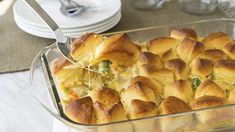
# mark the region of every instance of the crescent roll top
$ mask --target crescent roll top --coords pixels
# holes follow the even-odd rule
[[[130,104],[130,107],[128,107],[127,112],[129,115],[130,119],[134,119],[141,118],[145,117],[154,116],[158,114],[158,110],[155,103],[150,101],[144,101],[136,99],[133,99]]]
[[[221,59],[226,59],[227,57],[227,56],[222,50],[216,49],[209,49],[207,50],[206,50],[197,56],[200,58],[207,59],[209,59],[215,61]]]
[[[114,122],[127,120],[126,113],[121,102],[119,102],[110,107],[99,102],[95,102],[94,104],[94,108],[97,120],[97,123],[100,124]]]
[[[103,42],[103,36],[92,33],[87,33],[89,34],[84,35],[72,42],[71,47],[71,49],[70,54],[73,59],[77,61],[81,61],[86,63],[94,56],[90,53],[94,53],[95,49]]]
[[[137,63],[139,65],[151,65],[157,68],[162,68],[161,60],[160,60],[159,56],[149,52],[141,52]]]
[[[234,84],[235,82],[235,60],[220,60],[216,61],[216,62],[214,66],[214,76],[216,80],[219,80],[224,83],[230,84]]]
[[[202,40],[202,42],[208,50],[209,49],[223,49],[224,46],[232,41],[232,38],[227,35],[226,33],[220,32],[215,32],[210,34]]]
[[[166,68],[172,70],[174,73],[175,77],[177,80],[182,79],[188,79],[188,67],[186,63],[181,59],[177,58],[178,59],[174,59],[166,61],[165,66]]]
[[[220,98],[221,97],[211,96],[204,96],[200,97],[192,101],[191,106],[193,110],[201,109],[206,108],[220,106],[225,104],[225,103],[224,99]]]
[[[160,113],[161,115],[166,114],[173,114],[183,112],[191,111],[191,109],[189,105],[182,100],[174,96],[170,96],[166,98],[165,98],[163,102],[161,103],[160,108]]]
[[[235,59],[235,41],[233,41],[231,42],[226,45],[225,46],[223,49],[224,52],[228,55],[230,59]]]
[[[193,93],[190,83],[186,80],[179,80],[175,81],[172,83],[164,87],[164,96],[165,98],[170,96],[174,96],[188,103],[189,102],[193,99]]]
[[[177,49],[177,53],[181,59],[185,61],[186,63],[190,63],[193,59],[194,58],[202,52],[203,52],[205,47],[204,46],[203,44],[194,40],[187,38],[185,38],[180,45],[179,45]]]
[[[127,34],[119,33],[121,34],[116,34],[111,36],[107,38],[96,48],[95,53],[94,59],[90,62],[90,65],[94,65],[103,60],[107,60],[111,61],[114,65],[124,65],[128,66],[131,65],[137,61],[139,57],[140,52],[138,46],[131,40]]]
[[[198,79],[202,80],[208,77],[212,74],[213,70],[213,62],[212,60],[197,58],[196,57],[190,65],[191,67],[191,78],[200,78]]]
[[[137,76],[133,78],[132,78],[130,82],[130,85],[132,85],[139,82],[154,90],[156,96],[160,96],[158,95],[163,94],[163,88],[161,84],[157,81],[147,77],[141,76]]]
[[[137,82],[131,85],[125,90],[121,93],[121,98],[124,105],[125,110],[126,109],[131,106],[131,101],[134,99],[136,99],[144,101],[150,101],[156,103],[154,104],[158,104],[159,100],[157,100],[157,96],[156,98],[155,93],[153,89],[140,82]]]
[[[175,51],[175,50],[179,44],[179,43],[176,39],[168,37],[160,37],[162,38],[157,38],[150,41],[148,45],[148,48],[149,52],[162,56],[165,53],[170,50]]]
[[[77,99],[67,105],[64,110],[65,113],[69,118],[70,119],[76,122],[83,124],[94,124],[96,123],[94,111],[92,99],[89,97],[85,97],[83,98]]]
[[[197,41],[197,36],[196,32],[192,29],[186,28],[182,29],[177,29],[171,30],[170,35],[170,37],[174,38],[180,41],[181,41],[186,38],[189,38],[193,40]]]
[[[206,79],[202,81],[202,82],[196,90],[195,95],[195,99],[196,99],[205,95],[208,96],[214,96],[222,98],[225,98],[225,91],[216,83],[210,79]]]

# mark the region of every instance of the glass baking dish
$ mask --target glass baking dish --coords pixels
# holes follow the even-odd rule
[[[46,110],[57,119],[66,125],[67,125],[70,131],[76,131],[88,132],[92,131],[113,132],[140,132],[175,131],[220,131],[235,130],[235,104],[231,104],[218,107],[209,108],[174,114],[168,115],[163,115],[132,120],[116,122],[107,124],[87,125],[76,123],[67,118],[63,112],[60,98],[60,94],[56,86],[51,73],[50,64],[54,59],[60,56],[60,54],[57,50],[55,43],[54,43],[41,51],[36,57],[32,63],[30,70],[31,84],[35,97]],[[141,43],[157,37],[165,36],[169,35],[170,30],[174,29],[187,28],[193,28],[197,32],[198,36],[204,36],[212,32],[221,31],[226,33],[235,39],[235,21],[231,19],[221,18],[222,19],[205,20],[181,24],[162,26],[144,28],[125,31],[121,31],[128,34],[131,38],[133,40]],[[116,33],[109,33],[103,35],[110,35]]]

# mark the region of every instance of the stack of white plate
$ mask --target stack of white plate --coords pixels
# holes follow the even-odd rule
[[[41,6],[52,18],[58,25],[66,36],[73,37],[77,37],[84,33],[91,32],[100,33],[105,31],[113,27],[120,21],[121,15],[121,4],[120,0],[73,0],[80,4],[91,7],[90,9],[85,10],[78,15],[73,17],[64,16],[60,11],[60,4],[59,0],[38,0],[38,2]],[[13,9],[15,21],[19,28],[28,33],[37,36],[47,38],[54,38],[53,34],[44,22],[42,22],[40,18],[22,1],[24,0],[19,0],[15,2]]]

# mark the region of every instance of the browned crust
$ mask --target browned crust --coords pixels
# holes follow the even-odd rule
[[[181,58],[188,63],[190,63],[192,60],[194,58],[199,54],[204,51],[204,47],[205,48],[203,44],[199,42],[193,40],[189,38],[185,38],[182,42],[177,49],[177,52],[180,57]]]
[[[138,59],[139,64],[144,65],[142,64],[147,64],[154,65],[158,67],[161,67],[161,62],[159,56],[151,53],[149,52],[141,52],[139,57],[139,61]]]
[[[160,110],[161,108],[161,114],[171,114],[183,112],[191,111],[191,109],[189,105],[182,100],[174,96],[170,96],[166,98],[165,99],[162,103],[161,106]]]
[[[191,65],[192,65],[191,74],[194,75],[201,77],[201,79],[204,79],[205,78],[213,72],[213,62],[212,60],[197,58],[195,59],[194,59]]]
[[[84,44],[86,43],[84,43],[89,37],[94,35],[94,33],[88,33],[84,35],[83,35],[80,37],[74,40],[71,44],[71,54],[73,54],[77,51],[75,50],[79,50],[81,48],[79,47],[84,47],[85,45]]]
[[[86,124],[90,124],[94,123],[93,120],[93,103],[91,98],[89,97],[85,97],[83,98],[77,99],[68,104],[65,108],[65,114],[72,120],[79,123]]]
[[[235,69],[235,60],[231,59],[232,60],[226,60],[222,59],[217,61],[216,60],[215,67],[219,67],[231,69]]]
[[[182,59],[178,58],[176,59],[169,60],[165,63],[165,67],[171,70],[172,70],[177,73],[181,73],[186,69],[187,65]]]
[[[225,101],[221,98],[213,96],[204,96],[200,97],[194,100],[191,105],[193,110],[206,108],[210,107],[214,107],[222,105],[226,104],[225,103]]]
[[[183,39],[187,37],[194,40],[197,40],[197,35],[195,31],[195,30],[187,28],[182,28],[184,29],[174,29],[170,32],[170,36],[173,37],[174,35],[175,39],[177,36],[178,39],[181,38]]]
[[[94,102],[98,101],[99,102],[106,105],[113,105],[119,102],[120,101],[120,97],[118,93],[114,90],[109,88],[104,88],[100,89],[95,90],[97,89],[95,89],[92,91],[90,95],[93,101]]]
[[[53,61],[51,67],[53,75],[54,74],[55,74],[59,71],[65,66],[69,64],[70,64],[70,62],[62,56]]]
[[[228,57],[226,55],[222,50],[218,49],[208,49],[210,50],[206,50],[200,54],[199,55],[198,57],[207,59],[216,60],[221,59],[225,59]]]
[[[148,101],[144,101],[136,99],[133,99],[131,102],[131,107],[133,107],[132,110],[132,114],[137,115],[147,113],[153,111],[155,108],[156,110],[156,104],[154,102]]]

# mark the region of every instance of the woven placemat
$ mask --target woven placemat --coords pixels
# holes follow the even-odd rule
[[[39,38],[28,34],[20,30],[16,25],[13,18],[13,13],[11,8],[4,16],[0,16],[0,73],[12,72],[21,71],[29,69],[29,67],[33,59],[40,50],[46,46],[52,43],[54,40]],[[140,11],[133,8],[131,6],[129,3],[129,0],[122,0],[122,17],[120,22],[113,28],[106,32],[111,32],[137,28],[168,24],[181,23],[205,19],[222,18],[227,16],[220,10],[218,8],[213,14],[201,16],[186,14],[188,13],[181,12],[178,4],[176,0],[172,0],[171,2],[167,2],[164,6],[165,7],[158,10],[152,11]]]

